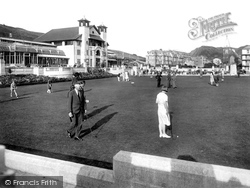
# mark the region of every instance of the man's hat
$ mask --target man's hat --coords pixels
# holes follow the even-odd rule
[[[168,87],[166,86],[162,86],[161,90],[164,91],[168,92],[166,91],[168,91]]]

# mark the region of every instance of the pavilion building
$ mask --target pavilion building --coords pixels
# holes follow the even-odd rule
[[[69,61],[68,66],[73,67],[77,66],[84,67],[96,67],[98,68],[107,67],[108,63],[107,51],[108,47],[107,36],[107,27],[103,25],[98,26],[90,25],[90,21],[84,18],[79,20],[78,19],[79,25],[78,27],[74,27],[57,29],[53,29],[37,38],[33,41],[47,43],[57,46],[57,48],[64,51],[67,57],[70,57]]]

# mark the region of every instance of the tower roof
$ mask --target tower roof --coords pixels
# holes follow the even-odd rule
[[[85,22],[89,23],[90,21],[85,18],[81,18],[83,19],[78,20],[78,22]]]
[[[98,28],[108,28],[106,26],[102,24],[103,25],[99,25]]]

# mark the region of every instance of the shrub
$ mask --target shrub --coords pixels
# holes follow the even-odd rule
[[[59,82],[71,81],[73,79],[71,78],[60,78],[45,76],[30,74],[25,75],[21,74],[23,75],[6,75],[0,76],[0,87],[9,87],[11,83],[12,79],[15,79],[16,84],[19,85],[26,85],[39,84],[43,84],[48,82],[48,80],[51,80],[52,83]],[[77,75],[78,79],[81,80],[97,79],[102,78],[114,77],[116,75],[111,74],[107,72],[95,70],[93,73],[85,73],[83,72],[79,73],[77,72],[73,74]]]

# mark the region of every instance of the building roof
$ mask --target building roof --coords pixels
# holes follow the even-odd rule
[[[90,25],[89,27],[90,29],[93,28],[97,31],[100,36],[101,34],[98,28],[94,25]]]
[[[10,38],[0,37],[0,42],[1,42],[16,43],[14,42],[18,43],[30,45],[37,45],[42,46],[57,47],[53,44],[38,42],[30,41],[26,40],[22,40],[13,38]]]
[[[77,21],[80,22],[89,22],[87,23],[91,22],[85,18],[83,20],[83,18]]]
[[[64,51],[54,47],[47,47],[43,46],[27,45],[18,43],[14,43],[0,42],[0,52],[15,52],[13,51],[19,52],[32,53],[43,54],[52,55],[65,56],[65,55]]]
[[[101,41],[105,41],[99,36],[90,34],[89,38],[92,39]]]
[[[8,52],[12,49],[10,49],[10,44],[4,42],[0,42],[0,52]]]
[[[250,49],[250,45],[248,45],[243,48],[244,49]]]
[[[34,41],[41,42],[50,42],[54,41],[71,40],[75,40],[80,36],[79,31],[79,27],[71,27],[69,28],[53,29],[39,37],[34,40]]]

